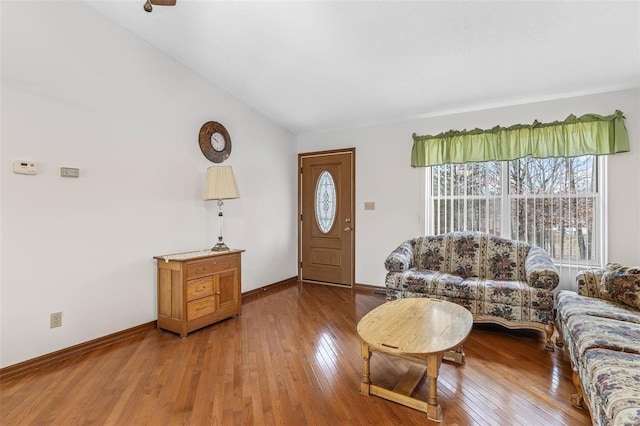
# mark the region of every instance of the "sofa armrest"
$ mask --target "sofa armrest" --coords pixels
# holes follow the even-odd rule
[[[413,266],[414,252],[414,241],[409,240],[402,243],[402,244],[389,254],[385,261],[385,267],[388,272],[402,272],[408,270]]]
[[[531,287],[552,290],[558,286],[559,280],[559,275],[552,260],[546,251],[541,248],[536,246],[532,246],[525,261],[525,271],[527,282]]]
[[[603,275],[606,271],[605,267],[581,271],[576,276],[576,280],[579,294],[584,296],[609,299],[602,296],[600,283]]]

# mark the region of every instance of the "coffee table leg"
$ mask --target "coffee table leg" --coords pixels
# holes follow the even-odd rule
[[[442,411],[440,406],[437,401],[437,380],[442,359],[442,354],[438,355],[431,355],[427,356],[427,375],[429,379],[429,391],[427,403],[427,415],[428,419],[439,422],[442,421]]]
[[[370,361],[371,351],[369,350],[369,346],[366,342],[362,341],[361,344],[361,353],[363,360],[363,379],[362,379],[360,392],[362,395],[369,396],[371,383],[370,376]]]

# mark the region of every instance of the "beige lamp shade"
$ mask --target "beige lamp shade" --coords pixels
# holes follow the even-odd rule
[[[207,169],[203,196],[203,200],[218,200],[239,198],[239,194],[232,168],[229,166],[212,166]]]

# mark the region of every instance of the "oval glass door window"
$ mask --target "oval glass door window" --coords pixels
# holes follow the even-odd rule
[[[322,233],[328,233],[334,224],[336,212],[336,193],[334,180],[329,172],[323,171],[320,175],[316,184],[315,199],[315,213],[317,224]]]

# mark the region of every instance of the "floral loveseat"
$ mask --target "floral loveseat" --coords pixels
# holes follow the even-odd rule
[[[612,263],[607,268],[582,272],[577,278],[578,293],[564,290],[558,293],[557,300],[559,337],[558,345],[564,344],[573,368],[573,380],[578,392],[571,397],[572,405],[579,407],[586,405],[589,409],[594,425],[640,425],[640,269],[623,267]]]
[[[543,249],[521,242],[477,232],[454,232],[446,234],[417,237],[404,242],[387,257],[384,268],[388,271],[385,282],[388,300],[409,297],[427,297],[454,302],[470,310],[474,317],[474,322],[493,322],[509,328],[528,328],[546,331],[546,349],[553,350],[552,336],[554,332],[554,300],[552,291],[558,284],[559,278],[551,258]]]

